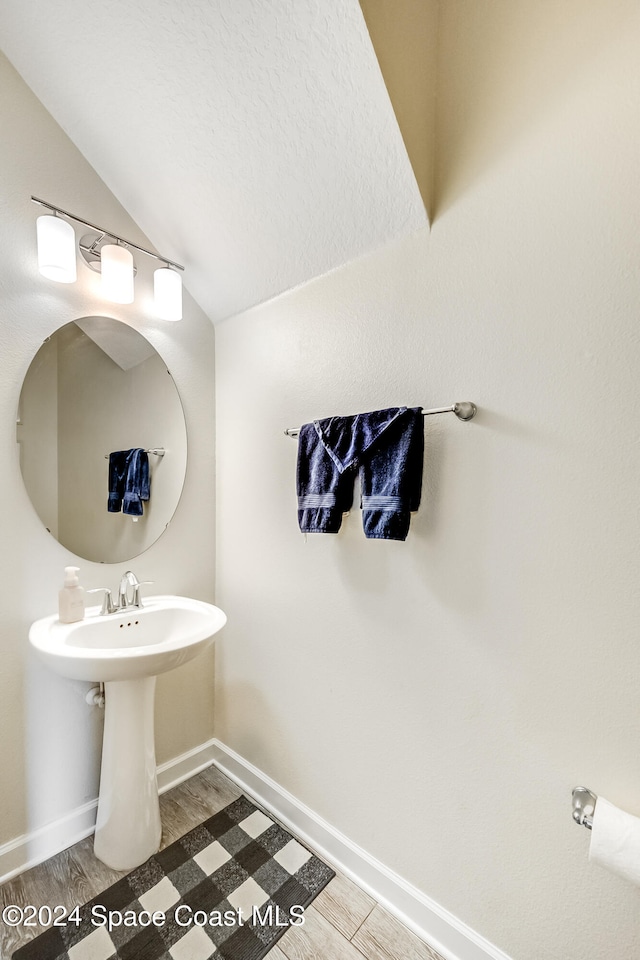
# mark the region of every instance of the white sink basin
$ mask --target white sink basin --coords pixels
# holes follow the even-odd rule
[[[226,624],[226,615],[215,605],[185,597],[168,595],[146,597],[142,608],[101,616],[98,607],[88,609],[84,620],[69,624],[60,623],[55,615],[41,619],[32,624],[29,634],[30,643],[51,669],[67,678],[98,682],[132,679],[155,676],[183,664],[203,651],[213,640],[214,634]]]
[[[105,715],[100,783],[94,850],[97,857],[115,870],[130,870],[141,864],[159,849],[161,838],[154,737],[154,701],[156,676],[191,660],[212,643],[214,636],[226,623],[226,615],[215,605],[184,597],[167,595],[144,598],[144,606],[102,616],[98,607],[87,610],[85,619],[72,624],[61,624],[55,614],[32,623],[29,633],[30,644],[50,668],[66,678],[104,683]]]

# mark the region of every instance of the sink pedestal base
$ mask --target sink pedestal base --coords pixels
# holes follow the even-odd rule
[[[154,700],[156,677],[152,676],[133,680],[109,681],[105,683],[105,720],[97,821],[94,842],[94,853],[105,865],[118,870],[130,870],[140,865],[159,849],[161,838],[161,826],[157,785],[154,734]]]

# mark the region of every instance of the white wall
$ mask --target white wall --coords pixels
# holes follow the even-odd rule
[[[27,636],[30,622],[54,611],[64,566],[77,560],[47,533],[27,497],[20,474],[15,422],[20,388],[28,366],[45,337],[71,319],[105,313],[127,321],[146,335],[169,366],[183,400],[190,442],[189,465],[183,497],[171,526],[158,542],[131,565],[140,578],[155,580],[155,592],[185,593],[211,601],[214,589],[214,403],[213,388],[214,334],[210,323],[187,296],[183,322],[167,325],[150,317],[150,267],[138,258],[138,301],[128,308],[101,302],[98,291],[99,278],[79,263],[79,283],[72,286],[53,284],[38,275],[35,259],[35,219],[41,210],[28,200],[33,193],[147,246],[144,237],[4,58],[0,57],[0,177],[2,184],[0,211],[0,354],[3,368],[0,383],[0,501],[2,505],[2,550],[0,554],[0,730],[0,845],[62,816],[97,795],[101,713],[83,702],[88,685],[55,677],[30,657]],[[157,702],[157,743],[160,763],[212,737],[214,653],[159,680]],[[79,561],[84,586],[115,586],[128,564],[109,565]]]
[[[636,413],[638,373],[639,121],[638,5],[631,1],[453,0],[442,5],[436,220],[434,226],[221,325],[217,330],[218,490],[218,600],[230,619],[218,646],[216,735],[367,850],[517,960],[635,957],[640,936],[637,890],[587,861],[589,835],[571,820],[571,788],[580,782],[640,816],[640,714],[638,707],[640,589],[639,442]],[[338,536],[301,536],[296,528],[295,443],[281,432],[315,417],[404,403],[437,406],[472,399],[481,411],[469,425],[447,415],[427,421],[424,498],[406,544],[365,541],[355,508]]]

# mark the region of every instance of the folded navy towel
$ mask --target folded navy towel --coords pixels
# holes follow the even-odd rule
[[[122,509],[124,514],[132,516],[143,516],[143,501],[148,501],[150,496],[149,466],[148,455],[143,448],[133,448],[129,454]]]
[[[133,516],[141,516],[143,512],[142,501],[148,501],[150,496],[150,486],[148,454],[141,448],[132,448],[128,450],[112,452],[109,456],[109,483],[108,506],[108,512],[121,512]]]
[[[303,532],[336,533],[340,530],[343,514],[350,509],[353,498],[353,477],[339,470],[323,445],[312,422],[300,428],[298,440],[297,485],[298,499],[298,516],[300,528]]]
[[[110,452],[109,459],[108,488],[108,512],[120,512],[122,508],[122,503],[128,466],[128,458],[131,451],[129,450]]]
[[[372,539],[405,540],[409,530],[411,512],[415,512],[420,505],[424,454],[424,422],[420,408],[411,408],[391,424],[378,444],[373,447],[369,459],[363,463],[360,472],[362,517],[365,536]]]
[[[419,507],[422,478],[424,439],[423,421],[420,408],[398,407],[346,417],[333,417],[303,425],[299,433],[297,480],[299,527],[304,532],[338,533],[343,515],[351,507],[355,474],[360,471],[364,531],[367,538],[405,540],[408,532],[411,512]]]

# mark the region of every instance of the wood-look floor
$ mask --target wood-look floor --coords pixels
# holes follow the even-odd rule
[[[304,925],[290,927],[268,954],[268,960],[408,960],[442,960],[441,956],[416,936],[346,877],[337,875],[306,910]],[[111,870],[93,856],[93,837],[89,837],[10,881],[0,887],[0,910],[8,904],[44,906],[63,905],[69,910],[95,896],[127,873]],[[214,767],[209,768],[160,797],[163,828],[162,846],[165,847],[238,797],[242,791]],[[45,928],[11,928],[0,922],[0,960],[10,960],[13,952]]]

